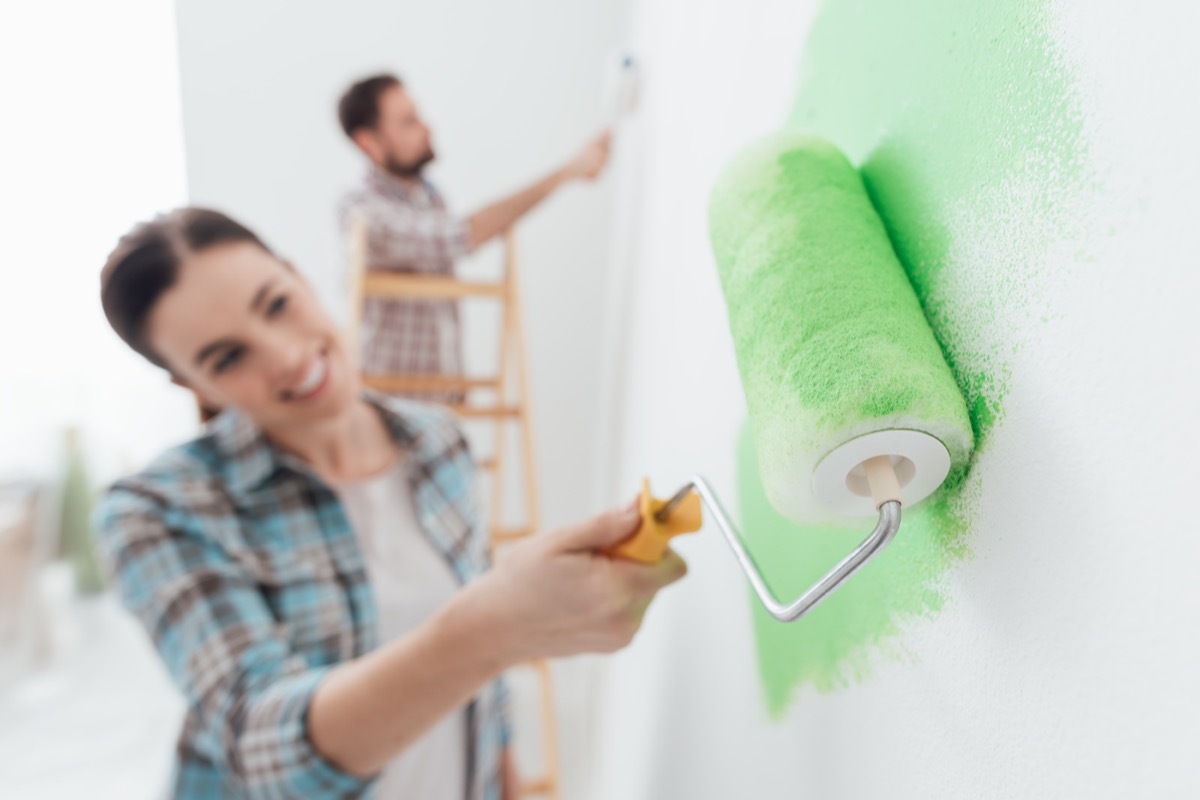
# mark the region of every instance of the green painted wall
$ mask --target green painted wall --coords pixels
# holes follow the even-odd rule
[[[947,0],[828,0],[815,21],[805,46],[795,100],[787,122],[830,138],[857,164],[968,403],[980,458],[1003,415],[1010,356],[1020,337],[1005,335],[1015,326],[1036,326],[1048,312],[1036,302],[1045,279],[1036,262],[1048,247],[1074,235],[1071,212],[1090,185],[1081,112],[1070,68],[1055,52],[1051,6],[1037,0],[969,4]],[[807,619],[789,625],[776,622],[755,604],[754,621],[760,666],[769,710],[781,715],[800,685],[828,691],[865,678],[881,660],[906,657],[901,630],[913,621],[931,618],[948,602],[943,582],[947,569],[970,553],[972,510],[983,487],[969,472],[919,508],[907,510],[901,533],[891,548]],[[774,513],[763,497],[749,435],[738,444],[740,505],[748,537],[778,596],[795,595],[851,549],[864,534],[794,526]]]

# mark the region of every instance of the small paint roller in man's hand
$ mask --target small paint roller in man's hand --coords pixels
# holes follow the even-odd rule
[[[615,129],[622,120],[633,114],[637,107],[639,78],[639,66],[633,55],[624,51],[619,51],[610,56],[606,63],[604,89],[602,105],[602,118],[606,127],[611,130]]]

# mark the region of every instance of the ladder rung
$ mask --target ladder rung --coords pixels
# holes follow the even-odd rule
[[[492,532],[491,537],[494,542],[512,541],[524,538],[532,534],[534,532],[528,528],[523,527],[519,528],[495,528]]]
[[[465,418],[476,418],[493,419],[514,418],[521,415],[522,411],[520,406],[502,407],[481,407],[465,405],[453,405],[449,407],[456,415]]]
[[[490,297],[503,298],[506,294],[506,287],[503,283],[469,282],[446,277],[385,272],[381,271],[369,271],[363,276],[362,291],[364,296],[423,299],[454,299],[468,297]]]
[[[477,469],[492,471],[497,468],[498,462],[496,458],[489,458],[487,459],[481,459],[476,462]]]
[[[554,789],[554,783],[551,778],[547,777],[538,780],[524,783],[521,788],[521,795],[543,795],[552,793]]]
[[[476,389],[499,389],[499,380],[437,375],[403,375],[371,374],[362,376],[365,384],[379,391],[396,394],[436,392],[464,392]]]

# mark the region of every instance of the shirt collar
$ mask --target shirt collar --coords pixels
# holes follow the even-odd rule
[[[237,494],[246,495],[261,487],[282,467],[319,479],[306,463],[273,444],[248,415],[236,409],[228,409],[207,424],[207,433],[212,436],[221,459],[220,468],[227,486]],[[364,390],[363,399],[379,412],[393,441],[413,454],[417,462],[425,462],[433,457],[428,427],[420,413],[409,413],[408,402],[391,398],[371,390]]]
[[[421,194],[433,196],[434,194],[432,186],[427,179],[422,176],[415,183],[402,180],[376,164],[370,164],[367,176],[367,182],[378,192],[395,196],[401,199],[410,200]]]

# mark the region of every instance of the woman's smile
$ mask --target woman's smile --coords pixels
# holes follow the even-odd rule
[[[282,399],[286,402],[306,402],[311,401],[319,397],[329,385],[331,374],[331,367],[327,351],[323,351],[308,364],[300,374],[299,380],[292,386],[283,390]]]

